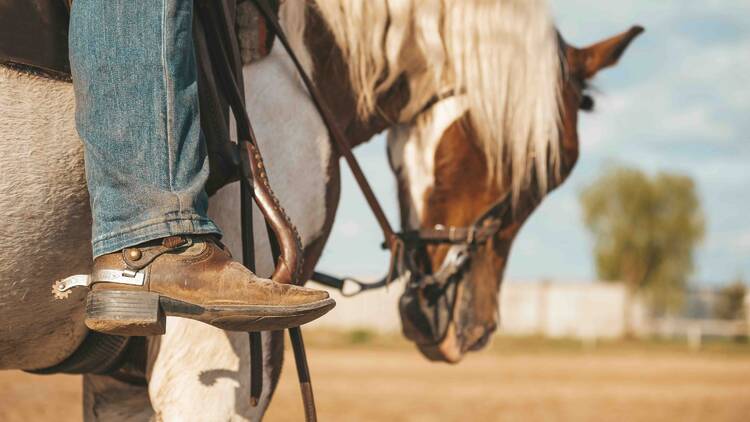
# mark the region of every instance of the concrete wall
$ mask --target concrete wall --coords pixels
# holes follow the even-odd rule
[[[403,290],[403,283],[394,283],[387,288],[365,292],[355,297],[343,297],[337,290],[327,289],[337,303],[336,307],[325,316],[313,322],[309,326],[317,328],[350,329],[365,328],[383,333],[397,332],[401,331],[400,319],[398,309],[398,299]],[[320,288],[319,284],[309,283],[310,287]]]
[[[510,281],[503,284],[501,295],[501,332],[518,335],[540,335],[554,337],[606,338],[618,337],[623,334],[624,326],[625,289],[621,284],[597,282],[516,282]],[[401,330],[397,304],[403,287],[399,284],[394,284],[387,290],[368,292],[353,298],[346,298],[335,292],[330,292],[337,302],[337,307],[325,317],[313,323],[314,327],[344,329],[365,328],[381,332],[397,332]],[[639,326],[641,319],[636,311],[633,320]]]
[[[509,282],[504,285],[501,294],[501,328],[504,333],[520,335],[540,335],[550,337],[605,338],[614,338],[623,335],[625,327],[624,323],[626,300],[626,291],[623,285],[615,283],[591,282]]]

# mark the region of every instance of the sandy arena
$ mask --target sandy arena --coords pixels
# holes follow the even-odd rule
[[[687,421],[746,421],[750,412],[750,353],[746,350],[687,352],[683,346],[671,345],[667,347],[641,346],[583,348],[575,343],[553,346],[506,345],[496,342],[490,350],[472,356],[456,367],[428,363],[408,346],[379,344],[335,345],[310,343],[309,350],[320,421]],[[80,378],[73,376],[34,376],[15,371],[0,372],[0,422],[51,420],[62,422],[81,420]],[[270,421],[299,421],[303,418],[292,355],[288,355],[281,383],[266,419]]]

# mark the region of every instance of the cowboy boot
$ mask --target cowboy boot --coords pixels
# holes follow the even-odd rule
[[[166,315],[194,319],[222,329],[236,331],[254,331],[277,330],[302,325],[323,315],[335,306],[335,302],[323,291],[278,283],[259,277],[236,261],[213,236],[173,236],[95,258],[91,279],[92,287],[87,299],[85,324],[91,329],[109,334],[146,336],[164,334]]]

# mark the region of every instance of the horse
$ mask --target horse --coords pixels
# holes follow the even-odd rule
[[[319,0],[312,4],[284,2],[281,12],[283,24],[298,55],[331,107],[352,148],[389,129],[388,154],[397,179],[403,227],[428,228],[438,224],[463,228],[476,219],[484,207],[511,193],[514,211],[505,228],[475,250],[457,279],[451,300],[440,305],[446,317],[438,333],[402,308],[405,333],[428,358],[456,363],[467,350],[479,349],[496,324],[497,294],[512,238],[546,191],[564,181],[578,155],[577,112],[586,103],[585,80],[616,62],[639,28],[581,50],[567,45],[557,36],[544,3],[532,1],[513,7],[514,2],[419,2],[420,16],[415,15],[415,2],[343,2]],[[14,340],[14,348],[3,349],[0,368],[36,368],[51,365],[72,351],[80,340],[79,297],[70,297],[66,308],[50,299],[51,280],[78,271],[85,272],[90,264],[87,201],[82,173],[82,152],[72,124],[73,97],[69,84],[51,81],[8,69],[0,69],[0,107],[2,111],[3,167],[13,180],[3,187],[0,202],[12,220],[2,241],[18,246],[0,260],[2,297],[12,293],[2,314],[20,315],[20,306],[39,310],[30,323],[28,313],[10,320],[36,335],[32,347],[15,326],[1,334]],[[173,319],[165,336],[148,340],[148,387],[129,384],[108,376],[84,375],[86,418],[140,420],[144,418],[261,419],[280,372],[283,344],[279,333],[265,333],[264,394],[257,408],[249,405],[249,354],[246,335],[221,331],[192,321]],[[329,235],[339,197],[339,157],[284,52],[276,45],[267,59],[246,67],[247,98],[273,187],[301,233],[306,261],[305,274],[310,275]],[[211,214],[226,231],[226,243],[236,252],[239,244],[238,222],[237,185],[229,185],[211,199]],[[428,275],[441,267],[453,246],[424,244],[409,252],[417,263],[410,268]],[[531,62],[544,51],[545,74],[522,75],[512,71],[517,64],[538,70]],[[483,106],[481,98],[510,87],[505,107]],[[472,56],[459,44],[474,40],[480,43],[507,39],[501,46],[472,46],[489,54]],[[403,303],[423,294],[416,279],[415,288],[407,289]],[[18,267],[19,257],[37,256],[39,265]],[[269,251],[267,240],[258,233],[256,251]],[[533,115],[515,125],[517,108]],[[492,75],[494,91],[476,83]],[[270,271],[270,261],[258,262],[260,274]],[[504,63],[502,57],[521,53],[519,61]],[[532,27],[540,32],[534,38],[525,33]],[[533,85],[542,75],[547,84]],[[454,93],[443,99],[446,86]],[[547,106],[533,102],[536,94]],[[484,68],[472,76],[471,67]],[[474,175],[467,184],[465,170]],[[548,134],[546,141],[533,135]]]
[[[444,1],[346,2],[319,0],[315,5],[332,34],[306,34],[315,53],[315,75],[334,75],[315,79],[354,146],[387,128],[389,161],[396,178],[402,229],[417,235],[400,259],[400,273],[410,279],[398,303],[404,334],[428,360],[458,363],[467,352],[481,349],[498,326],[499,291],[512,243],[521,227],[548,192],[567,180],[579,156],[577,118],[579,109],[588,110],[594,106],[586,83],[601,70],[616,64],[627,47],[643,30],[640,26],[582,49],[568,44],[556,30],[544,1],[449,2]],[[484,233],[484,240],[451,238],[452,233]],[[310,28],[320,25],[315,14],[308,21]],[[330,49],[331,36],[340,49]],[[348,75],[349,84],[341,84],[342,75]]]

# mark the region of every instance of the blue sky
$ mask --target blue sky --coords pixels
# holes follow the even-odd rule
[[[740,275],[750,280],[750,0],[639,0],[633,1],[551,0],[559,29],[570,44],[583,46],[627,29],[634,23],[646,26],[646,33],[634,42],[617,67],[603,72],[594,80],[596,108],[594,113],[582,115],[580,125],[581,157],[572,175],[565,185],[550,195],[526,224],[513,246],[506,278],[514,280],[533,280],[543,278],[566,280],[595,279],[591,240],[583,226],[578,201],[578,194],[609,166],[620,164],[638,167],[650,173],[669,171],[690,175],[696,182],[707,222],[707,236],[695,254],[697,267],[691,281],[698,283],[723,284]],[[387,255],[377,247],[381,240],[377,225],[345,169],[342,202],[334,229],[320,265],[321,269],[340,274],[367,276],[381,275],[387,265]],[[394,225],[398,225],[395,185],[386,161],[384,138],[378,137],[356,151]]]

